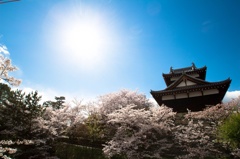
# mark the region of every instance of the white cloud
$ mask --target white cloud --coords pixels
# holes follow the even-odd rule
[[[234,91],[227,91],[223,100],[223,102],[228,102],[235,98],[239,97],[240,95],[240,90],[236,90]]]
[[[154,106],[158,106],[158,104],[154,98],[152,97],[150,97],[148,98],[150,102],[154,104]]]
[[[56,96],[58,97],[60,96],[64,96],[66,99],[66,103],[70,103],[74,100],[80,100],[84,103],[86,103],[92,101],[97,98],[97,95],[84,93],[82,92],[65,92],[57,90],[51,88],[47,88],[42,86],[37,85],[33,86],[24,86],[22,85],[18,88],[13,88],[15,89],[19,89],[26,93],[29,93],[37,91],[40,96],[42,97],[41,99],[41,103],[42,103],[49,100],[54,101]]]
[[[42,97],[41,100],[43,102],[49,100],[54,100],[55,95],[56,95],[54,91],[50,90],[44,90],[46,91],[35,89],[30,87],[26,87],[22,86],[19,88],[13,88],[13,90],[17,90],[17,89],[21,90],[25,93],[27,94],[33,92],[37,91],[40,96]]]
[[[9,52],[6,46],[5,45],[1,45],[0,43],[0,53],[7,54],[9,54]]]

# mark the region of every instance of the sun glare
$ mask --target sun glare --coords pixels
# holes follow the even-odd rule
[[[102,32],[104,32],[103,28],[97,24],[94,24],[94,22],[88,21],[74,21],[74,20],[67,24],[64,24],[59,33],[63,49],[66,49],[73,58],[77,58],[85,60],[89,60],[99,58],[98,55],[101,54],[104,48],[107,41]]]
[[[68,63],[82,68],[83,69],[92,69],[96,67],[101,67],[108,59],[109,55],[109,51],[113,44],[113,40],[111,38],[110,30],[107,24],[107,20],[98,12],[86,7],[81,6],[80,8],[74,7],[73,8],[69,7],[66,13],[66,9],[58,6],[52,10],[50,20],[53,25],[51,31],[52,36],[51,43],[52,46],[61,58]]]

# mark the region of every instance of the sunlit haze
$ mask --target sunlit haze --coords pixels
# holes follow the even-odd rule
[[[96,67],[99,68],[104,66],[111,58],[108,57],[115,53],[110,53],[111,48],[113,48],[115,44],[114,43],[113,30],[111,30],[110,19],[107,19],[107,15],[102,13],[95,9],[81,3],[74,3],[74,5],[70,3],[63,3],[53,7],[49,12],[46,19],[45,24],[44,32],[46,35],[46,40],[50,46],[53,50],[55,55],[61,60],[65,63],[71,64],[78,67],[79,69],[93,72]]]
[[[174,69],[191,66],[193,61],[197,68],[207,66],[206,80],[210,82],[222,81],[230,77],[232,81],[226,96],[225,101],[240,95],[240,64],[240,0],[193,0],[119,0],[22,0],[11,3],[0,4],[0,45],[6,46],[13,64],[20,69],[12,75],[17,78],[22,79],[22,83],[19,88],[27,90],[37,90],[43,95],[43,99],[52,99],[56,96],[66,96],[67,100],[75,98],[88,100],[110,92],[115,92],[121,89],[137,90],[151,99],[150,90],[161,90],[167,88],[161,73],[169,73],[171,65]]]

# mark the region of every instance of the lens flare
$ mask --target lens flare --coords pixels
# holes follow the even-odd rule
[[[49,14],[48,21],[50,28],[48,28],[48,37],[50,37],[48,40],[51,46],[57,54],[59,58],[63,60],[67,63],[85,70],[91,70],[104,66],[110,58],[110,51],[114,44],[113,36],[111,34],[111,29],[108,24],[107,20],[101,12],[85,6],[77,7],[79,6],[61,6],[54,7]]]

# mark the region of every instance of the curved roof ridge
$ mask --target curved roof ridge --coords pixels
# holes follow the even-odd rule
[[[207,68],[208,67],[204,66],[203,67],[192,69],[192,67],[188,67],[177,69],[171,69],[170,67],[170,72],[168,73],[162,73],[163,76],[165,76],[177,74],[182,74],[184,72],[189,72],[203,70]]]
[[[179,73],[187,71],[191,71],[197,69],[197,68],[193,62],[192,61],[192,65],[188,67],[179,68],[177,69],[173,69],[171,65],[170,69],[170,73]]]
[[[205,83],[211,85],[216,85],[230,82],[233,81],[229,78],[226,79],[221,81],[215,82],[209,82],[205,81],[203,82],[207,82]],[[172,85],[172,83],[170,86],[163,90],[155,91],[151,90],[151,92],[156,93],[160,93],[164,92],[173,91],[170,89],[166,89],[168,88]],[[182,87],[177,88],[180,90],[181,88],[181,90],[184,89],[188,89],[192,87],[199,87],[202,85],[196,85],[198,86],[194,85],[192,86],[188,86],[180,88]],[[204,81],[200,79],[196,78],[197,80],[201,81]],[[193,78],[195,77],[190,77]]]

